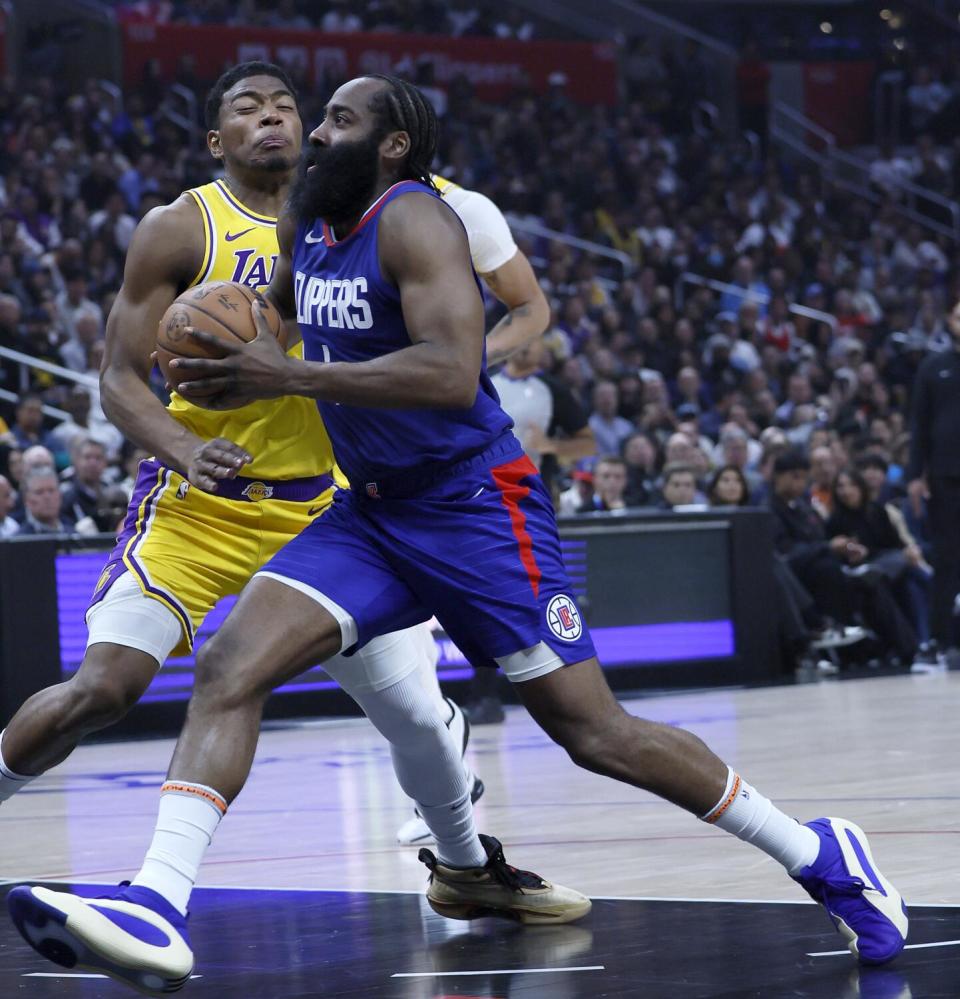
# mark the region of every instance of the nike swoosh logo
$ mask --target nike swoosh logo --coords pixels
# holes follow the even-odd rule
[[[312,244],[319,243],[323,241],[323,236],[313,236],[313,234],[309,232],[305,234],[305,240],[308,244]]]
[[[224,239],[228,242],[231,242],[252,231],[256,227],[250,227],[250,228],[234,234],[227,232]]]
[[[325,509],[327,505],[322,505],[320,506],[312,507],[308,509],[307,513],[308,517],[312,517],[316,515]]]

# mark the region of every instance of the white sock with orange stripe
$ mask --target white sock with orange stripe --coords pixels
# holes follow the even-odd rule
[[[790,874],[794,875],[817,858],[821,842],[815,832],[779,810],[773,803],[740,778],[733,770],[729,768],[727,783],[724,793],[717,805],[702,817],[703,821],[716,825],[720,828],[757,847],[782,864]]]
[[[212,788],[188,782],[168,781],[162,786],[158,817],[153,839],[140,871],[132,881],[132,885],[149,888],[160,894],[185,916],[201,862],[227,806],[223,797]]]

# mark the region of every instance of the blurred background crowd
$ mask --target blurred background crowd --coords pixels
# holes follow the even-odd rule
[[[796,156],[774,141],[769,65],[785,43],[781,34],[751,36],[742,17],[736,38],[736,128],[722,128],[711,113],[715,71],[694,31],[669,40],[617,34],[619,97],[613,106],[578,102],[560,68],[542,91],[522,87],[498,103],[481,100],[465,75],[437,83],[429,59],[399,67],[426,87],[442,119],[438,173],[488,195],[514,222],[517,242],[532,262],[552,312],[544,338],[507,361],[499,380],[548,379],[556,406],[547,425],[517,427],[549,478],[559,513],[615,516],[637,508],[658,511],[749,505],[770,506],[777,520],[787,606],[801,622],[789,640],[794,658],[851,641],[858,623],[886,631],[885,646],[904,662],[931,662],[931,640],[953,646],[952,605],[928,626],[935,558],[925,495],[907,484],[921,475],[911,417],[917,371],[931,354],[949,354],[960,340],[958,237],[933,209],[960,192],[959,78],[949,38],[924,46],[885,19],[888,32],[876,45],[876,80],[895,71],[893,122],[878,115],[859,152],[870,166],[860,191],[845,185],[816,156]],[[186,58],[170,80],[149,64],[141,82],[116,92],[95,78],[77,85],[50,70],[0,82],[0,345],[46,364],[23,366],[4,355],[0,376],[0,533],[115,531],[142,453],[122,438],[100,410],[96,380],[104,352],[104,324],[122,279],[125,250],[143,214],[211,178],[211,159],[168,110],[174,85],[202,97],[209,83]],[[399,32],[526,40],[570,36],[519,5],[457,0],[346,2],[163,0],[103,5],[124,23],[230,24],[297,30]],[[302,115],[311,124],[338,80],[332,73],[317,87],[300,75]],[[797,20],[793,49],[806,51],[843,33]],[[575,435],[593,442],[576,461],[557,460],[558,442]],[[488,297],[491,326],[502,308]]]

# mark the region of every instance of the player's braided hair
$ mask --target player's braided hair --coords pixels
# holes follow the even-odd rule
[[[373,95],[368,106],[377,116],[384,130],[401,130],[407,132],[410,139],[410,151],[406,160],[403,179],[415,180],[435,190],[430,174],[430,167],[436,151],[438,132],[438,122],[432,104],[416,86],[397,77],[380,74],[368,74],[369,78],[383,80],[388,86]]]

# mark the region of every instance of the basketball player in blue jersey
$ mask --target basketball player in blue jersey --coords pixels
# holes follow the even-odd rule
[[[332,508],[281,550],[247,586],[226,623],[199,654],[195,697],[171,764],[170,779],[202,785],[229,802],[244,785],[256,745],[263,702],[271,689],[312,661],[356,649],[377,633],[435,616],[472,661],[500,665],[537,722],[582,767],[654,793],[768,853],[826,909],[852,951],[864,963],[885,963],[902,951],[907,933],[906,909],[895,887],[879,872],[862,829],[843,819],[821,818],[802,825],[782,812],[688,732],[628,715],[609,691],[562,562],[551,502],[498,403],[484,367],[482,306],[462,227],[428,182],[437,126],[429,103],[415,87],[394,78],[367,75],[345,84],[331,98],[323,121],[311,134],[306,169],[279,227],[280,252],[269,294],[281,310],[301,323],[306,361],[287,358],[254,308],[261,335],[221,360],[180,359],[181,391],[214,390],[211,406],[226,406],[293,393],[316,399],[351,489],[338,492]],[[123,927],[96,918],[68,895],[66,925],[109,948],[116,966],[132,977],[156,958],[155,927],[174,940],[181,929],[166,918],[162,905],[132,907]],[[423,849],[434,883],[455,891],[450,871]],[[196,843],[172,847],[189,854]]]
[[[485,346],[488,365],[492,366],[510,357],[543,334],[549,322],[550,308],[528,258],[516,245],[506,218],[491,200],[479,192],[466,189],[441,176],[431,174],[431,179],[445,202],[454,209],[466,232],[472,265],[481,280],[508,310],[486,335]],[[494,670],[475,669],[470,692],[472,707],[462,709],[472,723],[503,721],[505,716],[497,691],[498,677]],[[436,644],[428,634],[421,672],[424,687],[434,700],[437,709],[452,731],[456,730],[460,708],[441,691],[436,672],[438,655]],[[431,832],[415,808],[413,816],[398,829],[397,838],[401,844],[423,843],[431,838]],[[484,785],[472,772],[468,772],[474,802],[479,799]]]
[[[253,287],[265,286],[277,255],[276,219],[300,159],[301,126],[292,84],[282,68],[249,62],[229,70],[212,89],[208,104],[210,150],[225,166],[225,178],[190,191],[144,218],[128,253],[124,284],[108,325],[104,402],[124,433],[158,457],[142,463],[129,514],[114,554],[108,559],[87,618],[90,639],[78,675],[35,695],[18,711],[0,736],[0,803],[67,756],[83,736],[114,721],[139,699],[171,651],[189,652],[196,629],[221,597],[238,592],[265,560],[331,505],[333,454],[314,401],[289,396],[224,412],[202,409],[176,394],[166,410],[147,386],[158,321],[181,288],[212,278],[240,280]],[[506,869],[495,841],[476,834],[461,753],[437,712],[450,706],[421,688],[421,674],[430,667],[420,626],[374,640],[355,657],[325,663],[328,672],[357,701],[388,741],[399,781],[418,804],[419,821],[442,839],[437,848],[448,862],[478,871],[490,862],[484,899],[517,915],[516,892],[493,877]],[[178,781],[163,794],[161,809],[169,836],[204,826],[224,805],[209,789]],[[590,902],[578,893],[542,882],[523,904],[529,920],[567,921],[587,911]],[[127,894],[136,899],[160,877],[173,907],[185,910],[191,879],[182,881],[178,896],[176,868],[190,870],[190,860],[173,861],[160,845]],[[165,954],[174,978],[188,973],[193,957],[182,947]]]

